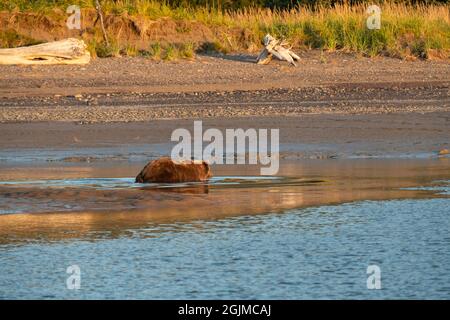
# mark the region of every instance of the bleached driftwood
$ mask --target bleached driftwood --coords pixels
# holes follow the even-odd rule
[[[273,37],[269,33],[263,38],[264,49],[262,50],[257,58],[257,64],[268,64],[272,59],[273,56],[280,60],[286,61],[295,66],[296,66],[295,61],[300,60],[300,57],[291,50],[292,47],[287,47],[287,43],[283,41],[281,42]]]
[[[8,49],[0,49],[0,64],[87,64],[90,60],[90,55],[83,40],[73,38],[69,38],[63,40],[25,47],[21,47]]]

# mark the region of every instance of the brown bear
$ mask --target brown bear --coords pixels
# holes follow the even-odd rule
[[[213,176],[212,175],[209,164],[204,161],[187,161],[177,162],[167,157],[163,157],[152,161],[147,164],[137,176],[135,182],[138,183],[169,183],[192,182],[204,181]]]

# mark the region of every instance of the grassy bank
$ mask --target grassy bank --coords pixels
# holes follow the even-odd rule
[[[198,7],[194,8],[183,6],[174,8],[160,2],[141,0],[101,1],[105,15],[106,27],[111,43],[110,48],[104,45],[98,24],[94,26],[96,14],[91,1],[60,1],[40,0],[31,2],[23,0],[0,0],[0,8],[3,12],[2,31],[0,35],[0,46],[7,47],[22,45],[75,34],[65,29],[66,7],[71,4],[78,4],[82,9],[82,30],[74,33],[86,40],[91,51],[99,56],[130,55],[141,55],[157,59],[191,58],[197,51],[242,52],[257,52],[261,47],[261,39],[267,32],[286,40],[300,51],[313,48],[332,51],[337,50],[371,56],[384,55],[402,58],[429,58],[436,57],[448,59],[450,51],[450,5],[431,5],[381,4],[381,30],[370,30],[366,27],[367,5],[337,5],[333,7],[318,7],[314,8],[300,7],[289,10],[274,10],[255,7],[229,11],[208,7]],[[28,31],[24,21],[30,23]],[[36,19],[40,23],[32,23]]]

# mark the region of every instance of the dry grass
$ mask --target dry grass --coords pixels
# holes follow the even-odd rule
[[[388,4],[381,7],[381,30],[371,30],[366,27],[366,6],[351,6],[343,5],[332,8],[320,8],[316,11],[300,8],[289,11],[275,11],[256,9],[245,10],[224,15],[222,22],[230,27],[237,26],[248,30],[248,41],[255,42],[262,38],[265,33],[271,33],[277,37],[284,38],[296,47],[318,48],[329,50],[341,50],[366,54],[372,56],[381,54],[399,56],[411,54],[422,57],[427,57],[429,49],[449,51],[450,47],[450,25],[449,6],[410,6],[399,4]]]

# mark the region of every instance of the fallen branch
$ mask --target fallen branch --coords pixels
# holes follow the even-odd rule
[[[95,6],[97,13],[97,17],[96,22],[99,18],[101,27],[104,40],[108,48],[110,46],[109,43],[106,31],[104,25],[103,15],[101,10],[101,6],[99,0],[96,0],[95,2]]]
[[[7,49],[0,49],[0,64],[78,64],[87,64],[90,60],[90,55],[86,48],[85,43],[81,40],[73,38],[36,45],[26,47],[22,47]]]
[[[257,58],[257,64],[268,64],[272,59],[272,57],[276,57],[278,59],[282,61],[286,61],[295,66],[296,66],[295,61],[299,61],[300,57],[291,50],[291,47],[287,48],[286,49],[287,43],[281,42],[273,37],[269,33],[263,38],[264,49],[260,53]]]

